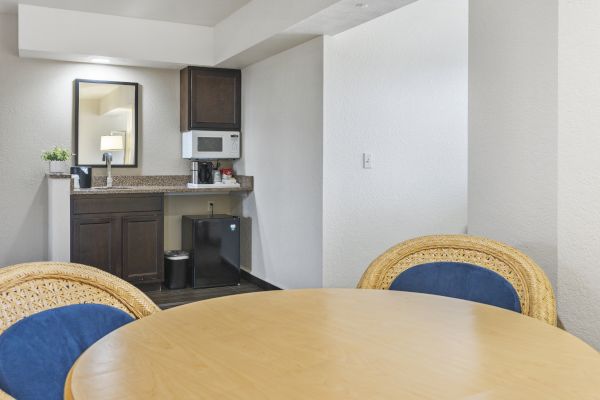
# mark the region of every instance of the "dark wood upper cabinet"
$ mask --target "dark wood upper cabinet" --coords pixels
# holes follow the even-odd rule
[[[239,131],[241,127],[241,71],[233,69],[224,69],[197,67],[188,67],[181,70],[180,81],[181,113],[180,118],[182,132],[192,130],[230,130]]]

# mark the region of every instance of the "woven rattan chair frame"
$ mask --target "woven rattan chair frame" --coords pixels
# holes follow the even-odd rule
[[[30,315],[46,310],[67,305],[88,303],[103,304],[115,307],[122,310],[137,319],[156,313],[160,310],[145,294],[130,284],[115,276],[95,268],[79,264],[52,262],[38,262],[34,263],[20,264],[0,269],[0,334],[13,324]],[[0,391],[0,399],[12,399],[9,395]]]
[[[465,235],[440,235],[422,237],[406,241],[395,246],[385,252],[372,262],[364,273],[357,288],[372,289],[388,289],[397,276],[408,269],[422,264],[442,261],[467,263],[477,265],[496,272],[509,281],[516,291],[520,299],[522,314],[541,320],[556,327],[557,317],[555,296],[549,280],[541,268],[530,258],[521,252],[505,244],[487,239]]]

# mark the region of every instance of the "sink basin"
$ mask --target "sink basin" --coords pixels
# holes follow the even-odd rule
[[[133,189],[136,187],[130,186],[116,186],[108,187],[105,186],[101,187],[92,187],[91,190],[118,190],[129,189]]]

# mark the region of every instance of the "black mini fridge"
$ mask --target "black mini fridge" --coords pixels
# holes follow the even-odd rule
[[[240,281],[240,221],[239,217],[228,215],[195,215],[195,216],[182,216],[182,249],[189,252],[191,259],[191,266],[188,279],[191,287],[198,288],[239,285]]]

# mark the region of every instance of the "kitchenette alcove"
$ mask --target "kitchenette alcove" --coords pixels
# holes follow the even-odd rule
[[[229,187],[187,188],[188,175],[167,176],[115,176],[112,189],[106,187],[106,177],[94,177],[92,187],[88,189],[74,189],[69,175],[52,175],[48,174],[48,192],[49,214],[48,250],[49,260],[80,263],[94,266],[148,290],[157,290],[164,278],[163,251],[181,248],[181,215],[194,214],[223,213],[241,216],[241,245],[242,265],[250,257],[245,255],[250,247],[250,220],[242,217],[242,199],[253,190],[253,177],[237,176],[240,187]]]

